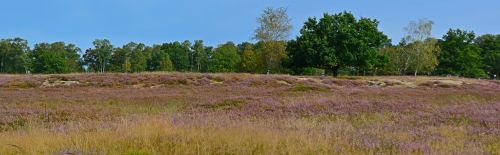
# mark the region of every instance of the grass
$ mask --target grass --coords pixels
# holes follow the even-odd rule
[[[500,154],[500,83],[491,81],[466,79],[448,79],[467,83],[450,87],[420,84],[436,82],[436,77],[401,77],[405,82],[412,83],[415,87],[396,86],[372,87],[368,81],[388,81],[399,77],[357,77],[353,78],[309,77],[298,77],[282,75],[220,74],[164,73],[143,73],[139,74],[89,74],[14,76],[0,74],[0,154],[189,154]],[[79,85],[44,87],[42,82],[47,80],[78,81]],[[25,88],[25,82],[31,84]]]

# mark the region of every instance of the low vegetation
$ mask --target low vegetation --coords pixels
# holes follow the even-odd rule
[[[495,81],[458,78],[428,77],[316,77],[277,75],[173,73],[141,73],[137,74],[78,74],[56,75],[0,75],[0,154],[230,154],[500,154],[500,83]]]

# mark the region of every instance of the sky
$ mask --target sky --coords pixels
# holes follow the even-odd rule
[[[348,10],[358,17],[368,17],[380,21],[379,29],[387,35],[396,43],[405,35],[404,28],[409,22],[425,18],[434,21],[433,37],[440,38],[451,28],[458,28],[466,30],[472,30],[478,35],[489,33],[494,34],[500,34],[500,1],[496,0],[351,0],[13,0],[0,0],[0,38],[7,38],[20,37],[28,40],[31,45],[42,42],[51,42],[62,41],[75,44],[83,49],[92,48],[92,41],[96,39],[108,39],[116,46],[120,46],[131,41],[140,42],[150,45],[173,41],[196,40],[204,40],[206,45],[214,46],[230,41],[237,43],[248,41],[253,42],[252,37],[258,25],[256,21],[264,8],[271,7],[287,7],[294,28],[290,40],[296,37],[303,24],[309,17],[320,17],[325,13],[333,14]]]

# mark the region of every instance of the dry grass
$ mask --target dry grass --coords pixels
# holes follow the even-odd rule
[[[0,75],[0,154],[500,154],[500,83],[492,81],[452,78],[424,77],[345,77],[341,78],[319,77],[298,77],[283,75],[219,74],[169,73],[144,73],[140,74],[86,74],[25,76],[21,75]]]

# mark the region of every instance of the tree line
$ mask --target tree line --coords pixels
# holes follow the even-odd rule
[[[83,50],[74,45],[62,42],[48,43],[38,43],[31,49],[25,39],[17,38],[0,40],[0,73],[36,73],[47,74],[81,72],[120,72],[124,73],[156,71],[201,72],[233,72],[256,73],[285,73],[305,75],[317,75],[321,74],[336,75],[446,75],[487,78],[500,73],[500,35],[489,34],[477,36],[471,31],[456,29],[451,29],[440,39],[432,38],[432,31],[433,21],[423,19],[411,22],[404,28],[407,34],[397,45],[392,45],[391,40],[378,28],[379,20],[361,17],[357,19],[351,12],[343,12],[335,14],[325,13],[322,18],[313,17],[308,19],[300,30],[300,34],[292,40],[288,40],[292,27],[285,8],[267,8],[257,20],[259,25],[255,32],[256,43],[245,42],[238,44],[229,42],[213,47],[204,45],[202,40],[166,43],[148,46],[142,43],[131,42],[116,48],[108,39],[95,39],[92,48]]]

